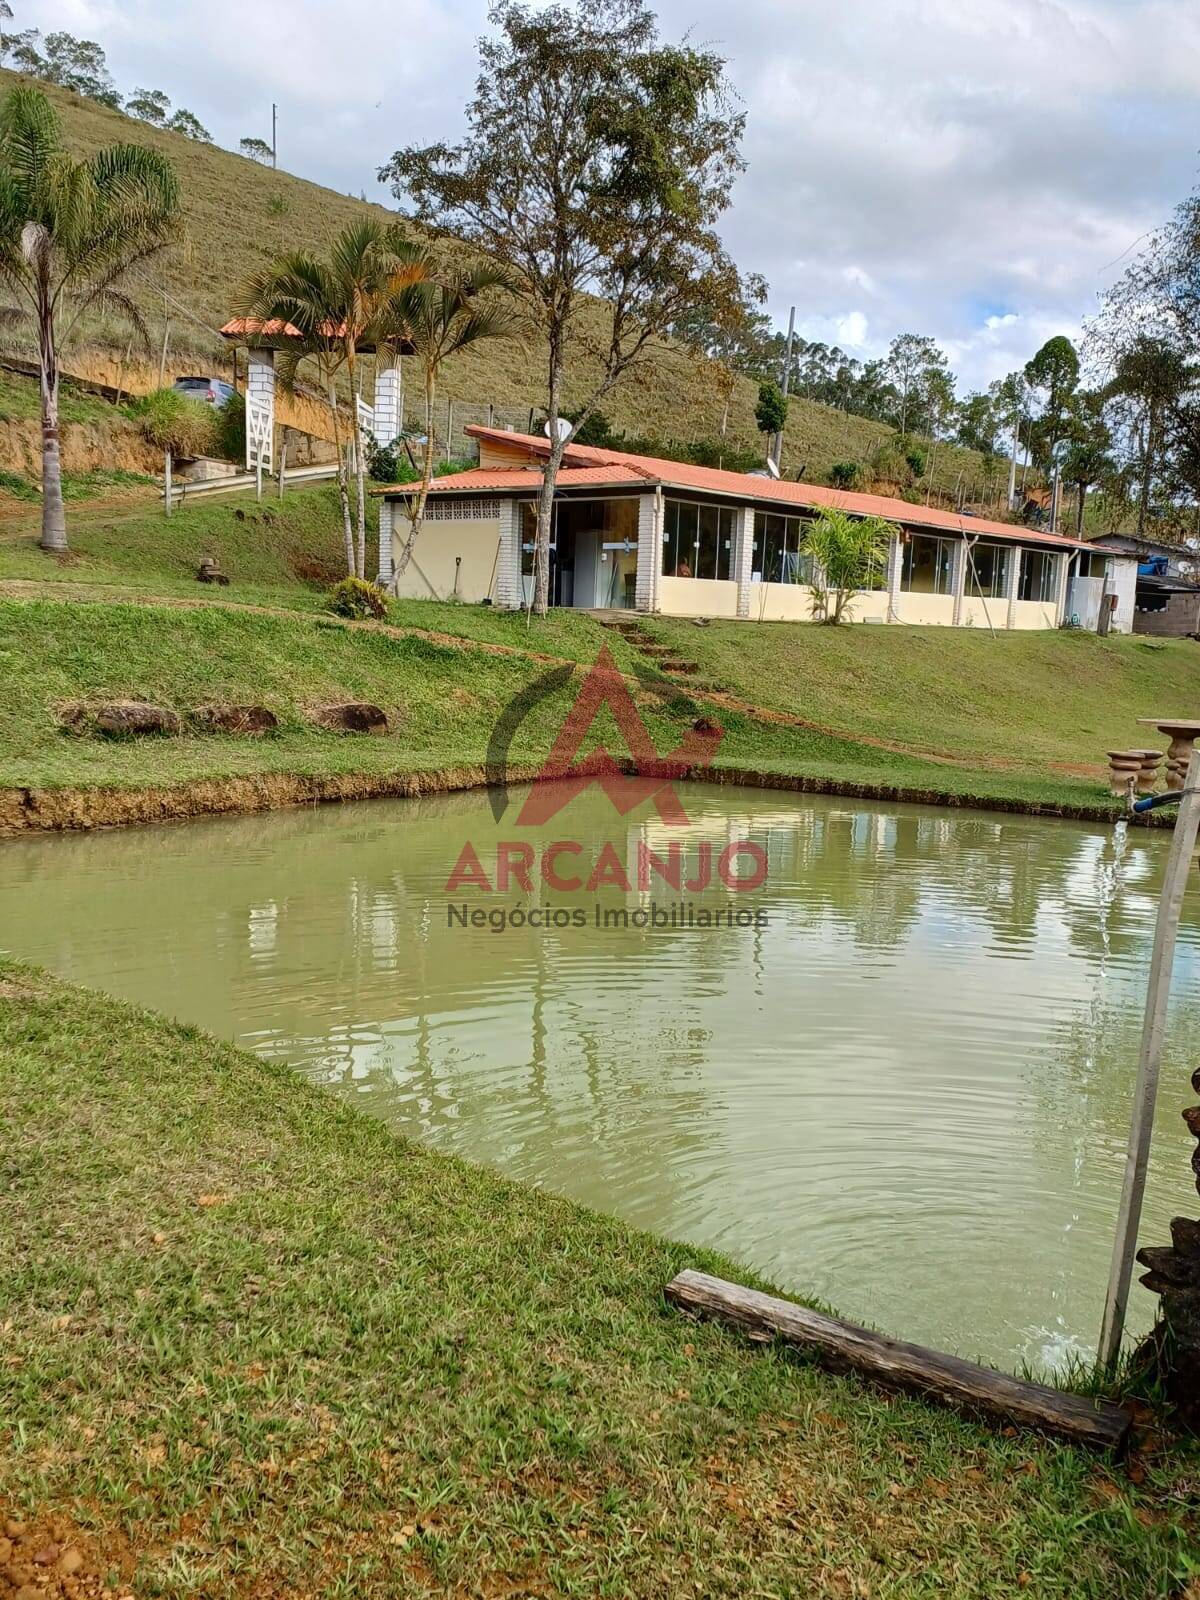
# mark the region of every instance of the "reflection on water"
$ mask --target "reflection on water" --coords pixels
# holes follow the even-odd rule
[[[745,901],[768,912],[767,926],[741,930],[449,929],[444,881],[468,837],[486,863],[498,834],[483,794],[471,794],[10,844],[0,851],[0,938],[7,949],[282,1058],[407,1133],[667,1234],[718,1246],[781,1282],[899,1335],[1004,1362],[1050,1363],[1094,1345],[1114,1220],[1164,840],[1140,831],[699,787],[685,789],[690,845],[751,837],[769,852],[769,881]],[[1161,1240],[1168,1217],[1192,1201],[1180,1111],[1197,1047],[1199,896],[1186,903],[1144,1236]],[[596,792],[576,800],[545,832],[633,855],[638,840],[664,851],[668,834],[657,821],[624,820]],[[543,894],[554,905],[590,909],[596,897]],[[601,897],[609,908],[650,899],[609,889]],[[1139,1287],[1132,1318],[1145,1324],[1153,1305]],[[728,907],[729,891],[716,887],[696,904]]]

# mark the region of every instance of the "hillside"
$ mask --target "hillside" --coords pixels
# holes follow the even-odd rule
[[[147,265],[132,287],[156,343],[162,337],[165,308],[170,314],[168,369],[173,373],[213,365],[228,371],[229,355],[216,332],[230,314],[232,296],[243,279],[283,246],[324,249],[337,232],[363,213],[391,218],[386,209],[260,165],[236,154],[149,126],[51,85],[40,85],[60,108],[72,148],[81,155],[115,141],[134,139],[169,154],[180,174],[184,194],[185,236],[169,254]],[[722,403],[710,379],[684,351],[662,351],[606,403],[605,410],[619,430],[685,440],[719,435]],[[536,339],[521,347],[506,346],[464,356],[447,369],[440,399],[453,402],[455,435],[466,422],[486,420],[490,404],[498,420],[523,426],[543,403],[542,363]],[[784,444],[783,467],[821,479],[835,460],[866,460],[890,428],[794,397]],[[110,382],[129,340],[126,327],[100,322],[90,330],[88,345],[72,350],[67,367],[78,375]],[[961,475],[968,486],[983,483],[981,460],[975,452],[939,445],[934,475],[940,489],[952,495]],[[753,417],[757,386],[742,378],[730,405],[729,437],[750,447],[759,444]],[[600,330],[599,314],[583,318],[571,365],[577,376],[568,391],[568,405],[582,390]],[[10,332],[8,348],[27,355],[33,346]],[[0,69],[0,93],[21,79]],[[364,152],[364,169],[389,152]]]

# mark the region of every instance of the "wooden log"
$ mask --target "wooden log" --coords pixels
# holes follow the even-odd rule
[[[664,1290],[669,1301],[689,1313],[711,1316],[746,1329],[753,1337],[779,1338],[808,1352],[836,1371],[854,1371],[885,1386],[908,1391],[993,1418],[1031,1428],[1076,1443],[1111,1451],[1122,1447],[1132,1422],[1128,1410],[1108,1400],[1089,1398],[1021,1380],[959,1358],[889,1338],[787,1301],[689,1269],[678,1274]]]

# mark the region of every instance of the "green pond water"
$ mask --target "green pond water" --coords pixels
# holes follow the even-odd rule
[[[11,843],[0,847],[0,946],[71,978],[153,1006],[278,1059],[410,1136],[674,1237],[718,1247],[781,1283],[894,1334],[1002,1363],[1051,1366],[1094,1349],[1115,1213],[1165,836],[1134,830],[701,786],[680,786],[688,824],[669,828],[646,806],[624,818],[593,788],[536,831],[515,826],[519,794],[498,826],[483,792]],[[468,840],[490,871],[497,839],[577,840],[582,855],[558,857],[560,876],[612,844],[611,859],[635,863],[638,842],[661,854],[681,842],[689,865],[747,838],[767,852],[768,880],[752,892],[615,889],[446,893],[447,877]],[[1200,1051],[1200,883],[1185,906],[1143,1241],[1163,1241],[1169,1216],[1196,1209],[1180,1109],[1193,1098],[1186,1078]],[[596,911],[647,911],[650,903],[702,913],[740,911],[751,926],[596,927]],[[579,927],[452,927],[450,906],[578,914]],[[1135,1288],[1131,1323],[1147,1325],[1152,1297]]]

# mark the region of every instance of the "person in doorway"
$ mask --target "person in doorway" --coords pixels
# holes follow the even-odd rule
[[[681,578],[692,578],[692,570],[688,561],[685,557],[680,562],[677,569],[677,576]]]

